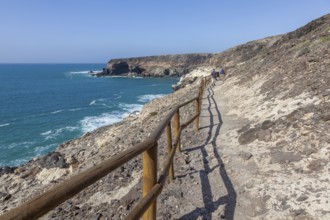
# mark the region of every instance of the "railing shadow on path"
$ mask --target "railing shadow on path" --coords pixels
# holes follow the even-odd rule
[[[202,216],[202,219],[212,219],[212,213],[216,211],[220,207],[218,206],[224,205],[224,214],[220,217],[222,218],[230,220],[234,219],[234,215],[236,206],[236,199],[237,195],[234,188],[232,183],[227,173],[221,157],[218,151],[217,146],[216,140],[220,132],[221,127],[223,123],[219,109],[215,100],[213,96],[214,92],[211,85],[208,89],[207,101],[208,105],[207,111],[208,110],[210,121],[210,125],[201,128],[208,129],[208,136],[206,140],[202,145],[192,148],[184,150],[189,152],[191,151],[200,150],[202,154],[203,158],[203,162],[204,170],[198,171],[200,176],[201,182],[201,187],[203,199],[204,207],[198,207],[194,210],[186,214],[180,218],[180,220],[189,219],[195,219]],[[217,200],[213,201],[213,197],[218,195],[212,195],[210,179],[209,180],[208,174],[218,168],[221,179],[219,180],[222,181],[227,191],[227,195],[223,196],[220,196]],[[207,159],[208,153],[205,147],[210,143],[213,149],[214,156],[217,161],[217,165],[211,168]],[[215,109],[215,114],[212,113],[211,109]],[[214,123],[216,118],[220,123]],[[216,186],[212,185],[212,187],[219,187],[221,186]],[[213,101],[214,106],[211,107]]]

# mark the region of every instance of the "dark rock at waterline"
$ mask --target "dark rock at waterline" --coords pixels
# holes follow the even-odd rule
[[[41,167],[49,169],[50,168],[56,168],[54,167],[62,168],[66,168],[69,166],[64,157],[65,156],[57,152],[52,152],[48,154],[39,158],[38,159],[38,163],[39,163]]]
[[[0,176],[4,174],[6,174],[13,173],[17,167],[12,167],[6,166],[4,167],[0,167]]]
[[[132,65],[134,66],[131,66],[130,72],[137,73],[135,74],[140,74],[144,72],[145,70],[145,69],[137,65]]]
[[[127,62],[121,61],[122,62],[114,63],[109,71],[110,71],[110,74],[115,75],[119,75],[124,74],[130,72],[129,66]]]

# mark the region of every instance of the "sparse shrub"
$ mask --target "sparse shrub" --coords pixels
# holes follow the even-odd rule
[[[305,55],[310,52],[310,49],[307,45],[307,47],[305,47],[298,51],[297,56],[295,57],[299,57]]]
[[[330,41],[330,35],[326,36],[321,37],[321,41],[324,42]]]
[[[151,112],[150,115],[153,116],[157,115],[159,113],[155,112]]]

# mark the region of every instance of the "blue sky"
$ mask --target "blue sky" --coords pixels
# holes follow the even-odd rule
[[[168,54],[211,52],[219,52],[229,48],[249,41],[292,31],[321,16],[330,13],[330,0],[202,0],[93,0],[0,0],[0,63],[106,63],[109,59],[115,58]]]

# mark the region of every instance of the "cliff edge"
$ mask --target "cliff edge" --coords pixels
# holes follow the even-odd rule
[[[142,57],[119,59],[113,59],[108,62],[106,70],[108,75],[124,75],[131,74],[139,76],[154,76],[158,77],[165,76],[181,76],[189,72],[195,68],[199,66],[204,64],[207,59],[211,57],[211,54],[182,54],[180,55],[170,55],[154,56]]]

